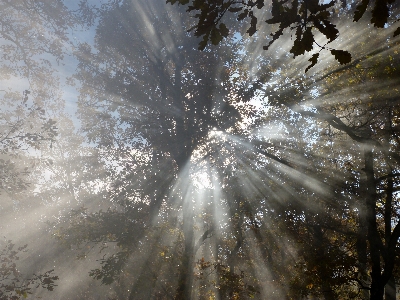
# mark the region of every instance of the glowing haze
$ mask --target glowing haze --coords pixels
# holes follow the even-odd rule
[[[203,52],[196,50],[199,40],[186,30],[195,24],[182,6],[165,4],[163,0],[85,2],[76,8],[55,0],[30,4],[24,1],[6,2],[0,15],[8,22],[1,34],[0,90],[1,114],[0,163],[2,167],[0,193],[2,248],[8,239],[17,245],[28,245],[28,252],[22,254],[16,265],[24,278],[51,270],[59,277],[54,291],[32,288],[33,295],[45,299],[187,299],[277,299],[323,295],[326,288],[339,297],[353,292],[359,297],[357,281],[343,280],[361,273],[355,249],[364,174],[365,139],[376,141],[373,164],[376,179],[382,180],[381,193],[377,197],[377,207],[385,207],[389,169],[393,174],[399,171],[398,150],[399,111],[398,38],[391,38],[394,28],[377,30],[367,24],[367,19],[354,23],[338,5],[341,36],[330,46],[352,52],[352,64],[340,65],[327,50],[321,52],[318,64],[305,73],[311,54],[293,59],[290,53],[291,33],[287,33],[267,51],[263,51],[265,36],[272,31],[268,24],[261,24],[256,35],[249,39],[244,23],[232,22],[230,35],[217,46],[210,45]],[[393,191],[392,226],[396,226],[399,194]],[[328,269],[314,261],[313,252],[333,261]],[[377,209],[377,219],[383,227],[384,213]],[[393,176],[395,191],[399,187],[398,177]],[[331,279],[329,288],[321,273]]]

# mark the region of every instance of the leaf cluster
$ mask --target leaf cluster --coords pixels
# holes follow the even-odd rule
[[[294,57],[319,49],[318,53],[314,53],[309,60],[311,64],[306,68],[306,72],[318,63],[320,50],[328,50],[340,64],[348,64],[352,58],[351,54],[345,50],[328,47],[328,45],[339,37],[339,31],[333,22],[332,11],[336,1],[331,1],[327,3],[321,3],[317,0],[273,0],[271,7],[266,1],[260,0],[237,1],[231,0],[223,0],[215,1],[203,0],[187,1],[167,0],[167,3],[187,5],[187,12],[196,12],[197,24],[188,31],[194,30],[196,37],[204,37],[199,44],[199,49],[204,50],[209,42],[214,45],[220,43],[222,39],[228,37],[229,29],[225,24],[224,16],[230,13],[234,14],[239,23],[248,17],[250,19],[247,33],[251,36],[257,32],[258,22],[257,11],[269,10],[271,16],[264,21],[268,24],[275,25],[279,28],[270,35],[271,39],[263,50],[268,50],[271,45],[284,35],[287,30],[294,32],[293,46],[290,50]],[[387,24],[391,11],[391,5],[395,0],[376,0],[372,9],[371,22],[377,27],[383,28]],[[370,2],[369,0],[363,0],[356,8],[353,21],[358,22],[365,13]],[[321,33],[328,41],[323,45],[319,45],[315,39],[316,32]],[[400,27],[395,31],[394,36],[400,34]]]

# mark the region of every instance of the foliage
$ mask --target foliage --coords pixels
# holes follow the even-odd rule
[[[58,277],[52,274],[54,270],[47,271],[42,274],[35,274],[31,277],[27,278],[20,273],[17,268],[17,263],[20,253],[27,251],[27,245],[16,248],[12,241],[8,240],[0,253],[0,299],[5,300],[14,300],[26,298],[33,293],[32,290],[41,287],[53,292],[55,285],[56,287],[55,281],[59,279]]]
[[[277,25],[277,30],[270,34],[269,41],[263,50],[268,50],[270,46],[289,31],[291,35],[295,35],[290,53],[295,57],[319,49],[318,53],[314,53],[310,59],[311,64],[306,68],[306,72],[312,67],[316,65],[321,51],[328,50],[341,65],[351,62],[351,54],[347,51],[330,47],[329,44],[339,37],[339,31],[334,23],[341,20],[335,16],[335,1],[321,3],[317,0],[291,1],[284,1],[274,0],[271,5],[266,1],[261,0],[253,1],[234,1],[230,0],[214,1],[205,0],[187,1],[167,0],[167,3],[187,5],[187,12],[197,12],[194,16],[198,21],[196,25],[190,28],[189,31],[194,30],[195,36],[203,38],[199,45],[199,50],[204,50],[209,42],[216,45],[231,32],[225,24],[225,15],[233,14],[239,23],[246,19],[250,19],[247,33],[252,37],[257,31],[259,14],[263,17],[267,11],[266,24]],[[376,0],[372,9],[371,23],[377,27],[382,28],[387,25],[390,14],[394,14],[391,1]],[[367,0],[357,5],[354,12],[354,22],[359,21],[365,13],[369,4]],[[322,34],[326,40],[323,44],[315,39],[320,40],[318,34]],[[343,2],[342,14],[347,10],[346,1]],[[394,35],[398,34],[398,28]]]
[[[66,38],[66,31],[73,23],[67,10],[61,1],[2,1],[1,10],[2,29],[0,33],[1,64],[0,71],[1,88],[0,93],[1,113],[0,132],[0,149],[2,172],[0,179],[1,190],[13,194],[26,189],[29,184],[26,177],[37,162],[32,156],[45,144],[50,148],[57,135],[56,120],[50,116],[64,107],[60,100],[59,81],[53,69],[52,62],[60,62],[65,54],[63,49]]]
[[[130,298],[151,298],[163,294],[180,299],[196,294],[202,297],[266,297],[279,299],[311,296],[328,299],[362,297],[361,289],[372,289],[376,281],[381,294],[389,269],[383,274],[369,276],[368,271],[374,268],[373,252],[373,239],[382,238],[379,261],[388,263],[386,251],[398,252],[396,243],[384,245],[383,238],[395,240],[397,233],[390,226],[383,230],[383,224],[397,224],[396,201],[391,203],[390,215],[384,213],[378,204],[385,206],[389,198],[383,194],[373,205],[376,221],[368,232],[378,231],[378,235],[366,235],[364,229],[371,215],[364,214],[367,197],[377,186],[367,181],[365,151],[372,144],[376,149],[373,166],[375,172],[386,179],[391,174],[384,160],[390,160],[392,170],[398,169],[396,132],[381,131],[382,124],[397,124],[397,114],[393,110],[397,91],[388,89],[373,90],[372,83],[396,70],[385,56],[371,55],[372,44],[359,49],[352,64],[343,50],[330,49],[330,53],[348,66],[337,69],[331,67],[311,78],[293,77],[294,71],[279,65],[288,58],[271,62],[267,57],[252,62],[260,72],[250,75],[248,62],[240,55],[244,41],[230,41],[224,26],[212,29],[208,37],[218,48],[201,52],[193,50],[197,41],[179,30],[175,22],[185,13],[165,9],[161,12],[148,4],[123,2],[106,7],[101,13],[94,46],[82,42],[77,52],[81,61],[75,79],[81,83],[80,116],[86,138],[98,147],[108,172],[107,194],[115,206],[110,210],[91,213],[79,210],[56,235],[69,244],[112,244],[117,246],[99,259],[100,266],[89,274],[105,283],[130,287]],[[279,24],[278,33],[294,25],[297,39],[290,51],[295,57],[313,49],[313,26],[332,44],[339,34],[328,18],[333,4],[304,7],[274,2],[271,23]],[[198,169],[203,169],[210,183],[208,188],[196,186],[192,181]],[[365,96],[349,92],[339,95],[341,101],[332,101],[328,97],[340,90],[350,91],[363,87]],[[248,103],[255,99],[266,102],[268,108],[257,111]],[[196,281],[189,281],[197,260]],[[203,8],[218,10],[218,1]],[[206,199],[207,205],[193,204],[199,199]],[[378,146],[389,138],[389,147]],[[139,12],[147,11],[146,22]],[[300,20],[285,14],[297,15],[300,10]],[[315,65],[319,56],[313,56],[311,62]],[[251,118],[248,127],[242,122]],[[187,286],[198,286],[193,292]],[[279,129],[275,136],[269,132]],[[351,142],[343,142],[343,135]],[[283,11],[286,19],[280,19]]]
[[[370,7],[373,25],[383,27],[397,7],[388,2],[352,3],[345,7],[310,0],[306,1],[260,1],[169,1],[189,6],[189,12],[199,12],[197,25],[182,8],[155,1],[108,1],[94,8],[85,1],[80,2],[81,18],[96,28],[94,42],[75,43],[74,54],[79,63],[75,75],[70,79],[80,91],[77,116],[82,124],[78,135],[74,130],[73,121],[64,116],[57,118],[57,137],[53,119],[44,118],[38,92],[24,93],[22,103],[9,101],[10,111],[23,109],[25,118],[5,124],[18,124],[7,149],[25,151],[25,145],[16,142],[21,135],[30,149],[38,149],[40,142],[50,142],[51,147],[40,147],[44,163],[31,174],[37,178],[35,197],[57,210],[51,224],[54,237],[76,253],[76,258],[96,261],[88,275],[113,289],[112,294],[121,299],[285,299],[312,297],[323,299],[382,299],[385,287],[392,279],[398,280],[399,196],[399,137],[398,40],[376,32],[363,23],[361,17]],[[241,37],[246,17],[250,20],[248,32],[256,42],[263,39],[264,30],[275,32],[267,40],[270,55],[261,55],[263,47]],[[339,33],[340,25],[356,17],[354,28],[364,28],[365,37],[356,39],[357,30]],[[289,45],[276,43],[291,32],[294,36]],[[355,43],[343,51],[339,42],[357,39]],[[20,93],[9,90],[3,99],[20,98]],[[297,72],[302,69],[309,70],[318,64],[320,69],[306,75]],[[308,60],[297,57],[307,52],[313,56]],[[267,21],[267,27],[257,26],[261,18]],[[54,27],[68,28],[71,24],[62,22]],[[231,12],[239,21],[224,19]],[[292,54],[297,58],[289,64],[288,56]],[[49,109],[53,98],[45,98]],[[197,51],[198,37],[203,51]],[[344,65],[337,68],[334,58]],[[24,188],[15,180],[14,187]],[[186,33],[182,28],[194,28]],[[209,41],[216,47],[206,47]]]

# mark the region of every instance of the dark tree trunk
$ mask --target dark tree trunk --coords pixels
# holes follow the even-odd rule
[[[385,243],[388,250],[389,256],[393,252],[393,258],[395,255],[393,251],[389,251],[396,246],[391,244],[392,226],[392,213],[393,191],[393,178],[389,176],[388,180],[387,191],[387,195],[385,205]],[[396,300],[396,282],[392,274],[385,287],[385,300]],[[386,268],[391,262],[393,265],[393,267],[389,266],[389,267],[394,268],[394,259],[392,260],[387,256],[385,263]],[[392,173],[388,175],[392,175]]]
[[[393,275],[389,280],[385,287],[385,300],[396,300],[396,285]]]
[[[371,285],[370,296],[370,300],[383,300],[384,298],[384,286],[381,285],[379,281],[378,283],[376,279]],[[374,281],[374,278],[373,279]]]
[[[373,166],[373,147],[369,144],[364,144],[364,154],[365,166],[364,170],[366,175],[366,221],[368,229],[368,238],[370,250],[371,264],[371,277],[370,300],[383,300],[385,283],[383,281],[381,270],[382,269],[381,262],[381,255],[382,241],[377,228],[376,211],[376,191]]]
[[[314,249],[316,250],[315,254],[316,256],[316,260],[320,262],[317,267],[318,272],[321,278],[324,278],[322,282],[322,287],[321,285],[323,295],[325,300],[335,300],[336,296],[332,288],[328,279],[329,271],[325,263],[326,259],[325,258],[325,252],[323,236],[323,232],[320,224],[322,220],[318,220],[318,224],[313,226],[314,244]]]
[[[357,279],[359,280],[361,289],[360,293],[361,299],[366,300],[370,299],[368,287],[369,289],[370,277],[368,271],[367,265],[368,261],[368,255],[367,251],[368,243],[367,244],[368,236],[367,211],[367,207],[366,200],[368,196],[367,179],[365,172],[363,173],[360,179],[360,198],[357,203],[358,217],[358,224],[356,242],[356,246],[358,265],[358,270]]]
[[[357,277],[361,284],[361,299],[366,300],[369,298],[367,287],[369,281],[369,277],[367,269],[367,262],[368,258],[367,251],[367,227],[365,215],[366,208],[364,203],[360,203],[357,207],[359,212],[359,220],[357,236],[356,243],[356,247],[358,262],[358,273]],[[362,194],[365,195],[365,193]]]

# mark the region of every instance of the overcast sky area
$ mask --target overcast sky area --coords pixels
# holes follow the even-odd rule
[[[400,280],[400,214],[400,85],[398,19],[398,2],[389,5],[389,16],[384,23],[369,4],[362,18],[358,1],[298,1],[299,6],[258,1],[258,5],[233,4],[219,11],[221,18],[207,10],[211,5],[204,0],[203,13],[209,13],[203,28],[200,11],[162,0],[82,1],[44,0],[0,0],[0,299],[362,299],[392,300]]]

